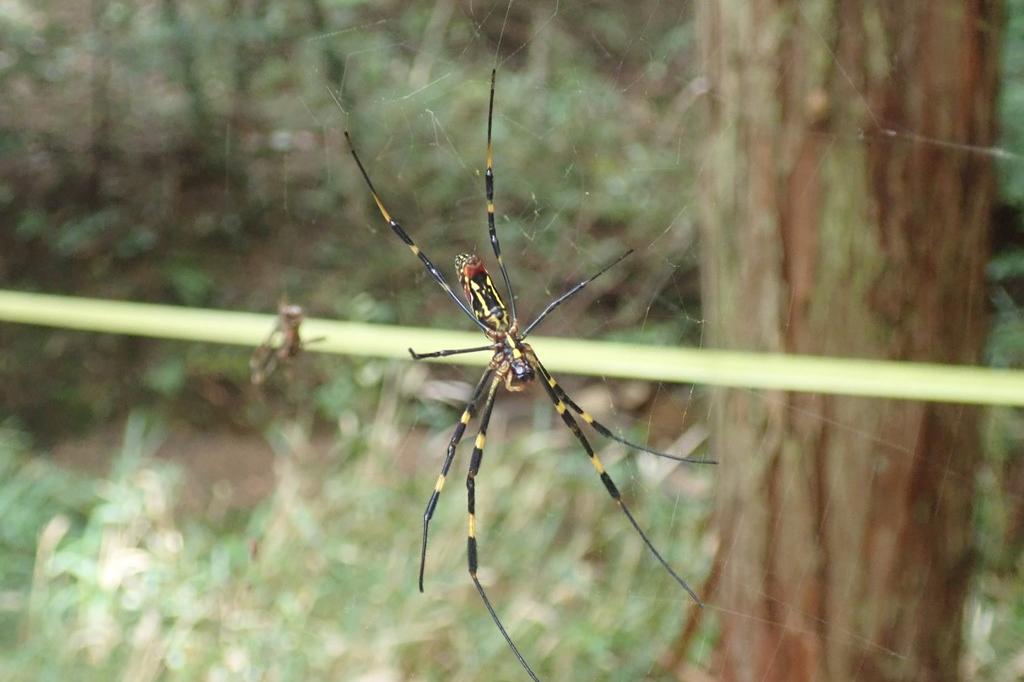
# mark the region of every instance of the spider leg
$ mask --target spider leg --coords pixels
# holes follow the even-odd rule
[[[540,681],[516,646],[499,618],[477,576],[478,562],[475,511],[475,479],[480,467],[486,439],[486,432],[493,407],[497,389],[501,384],[502,378],[499,373],[492,381],[481,416],[480,429],[475,442],[466,481],[468,509],[467,557],[469,574],[493,621],[523,668],[535,682]]]
[[[386,220],[393,231],[409,248],[420,259],[431,276],[446,292],[449,296],[470,319],[484,332],[488,331],[487,327],[476,317],[463,300],[459,298],[433,263],[420,249],[404,229],[390,214],[386,209],[379,195],[375,189],[355,149],[348,131],[344,132],[347,141],[352,155],[363,177],[382,216]]]
[[[528,325],[520,336],[520,340],[525,339],[530,332],[546,317],[555,309],[560,305],[573,296],[614,266],[623,260],[633,252],[633,249],[629,249],[615,260],[604,267],[594,275],[578,283],[565,293],[554,300],[541,312],[539,316]]]
[[[251,375],[250,379],[253,384],[259,386],[272,374],[278,363],[277,353],[272,348],[260,346],[250,360]]]
[[[559,397],[555,390],[546,380],[542,385],[549,396],[557,412],[584,449],[609,494],[623,512],[650,551],[674,579],[691,597],[698,606],[703,607],[703,603],[686,581],[682,579],[668,563],[653,545],[623,501],[617,488],[575,420],[568,412],[568,407]]]
[[[494,189],[493,157],[492,142],[492,126],[495,85],[496,69],[492,69],[487,126],[487,148],[485,182],[489,236],[501,273],[509,294],[509,303],[512,321],[517,319],[516,314],[515,297],[509,276],[503,261],[499,242],[496,231],[494,214],[495,210],[493,199]]]
[[[458,354],[477,352],[494,349],[494,344],[470,348],[437,351],[428,353],[417,353],[411,348],[408,349],[413,360],[417,360],[442,357]]]
[[[279,319],[271,332],[262,344],[255,350],[250,358],[251,382],[256,385],[261,385],[275,369],[278,361],[277,352],[277,344],[282,334]]]
[[[494,371],[489,369],[484,372],[462,414],[448,445],[447,452],[442,469],[426,507],[423,519],[423,528],[421,550],[421,558],[418,583],[420,592],[424,592],[423,585],[429,525],[436,507],[448,473],[453,462],[457,446],[461,440],[478,402]],[[489,402],[493,399],[493,388],[488,397]]]
[[[715,460],[698,459],[678,456],[659,451],[640,444],[629,441],[613,432],[574,402],[568,394],[534,355],[531,359],[549,385],[558,397],[574,411],[590,426],[602,436],[623,444],[631,448],[643,451],[656,456],[682,462],[697,464],[717,464]]]

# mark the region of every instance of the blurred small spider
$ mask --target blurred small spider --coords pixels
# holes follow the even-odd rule
[[[279,363],[291,361],[308,344],[321,339],[304,342],[300,335],[300,328],[304,318],[304,312],[301,306],[282,301],[279,305],[277,317],[273,328],[265,340],[253,353],[250,359],[251,383],[259,387],[273,372]]]
[[[704,606],[693,590],[669,565],[640,527],[571,412],[575,413],[599,434],[633,448],[677,461],[706,464],[714,462],[671,455],[628,441],[614,433],[574,402],[545,367],[525,339],[550,313],[632,252],[627,251],[591,277],[580,282],[549,303],[533,321],[521,328],[516,312],[515,299],[510,279],[503,260],[495,225],[493,194],[494,177],[491,136],[496,72],[492,71],[488,116],[485,184],[487,217],[490,240],[508,295],[508,306],[494,285],[482,259],[475,255],[459,254],[454,262],[466,301],[459,298],[432,262],[386,209],[355,149],[349,133],[344,132],[351,152],[379,211],[392,230],[421,261],[431,276],[463,312],[486,336],[488,344],[475,347],[422,353],[408,349],[414,360],[443,357],[457,354],[490,351],[494,354],[472,394],[451,437],[443,465],[424,512],[418,588],[422,591],[429,525],[463,434],[481,402],[480,424],[472,452],[466,482],[468,497],[468,567],[470,576],[490,616],[521,665],[534,681],[539,679],[504,627],[478,578],[477,531],[475,513],[475,480],[481,465],[488,426],[499,386],[515,392],[524,390],[538,379],[558,414],[582,446],[605,488],[652,554],[698,605]]]

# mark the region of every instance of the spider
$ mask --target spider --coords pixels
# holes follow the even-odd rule
[[[301,350],[311,343],[322,341],[323,337],[306,341],[300,337],[300,328],[304,320],[304,312],[301,306],[287,303],[283,300],[279,303],[278,314],[273,328],[265,340],[254,352],[250,359],[251,383],[259,387],[273,372],[280,362],[288,362],[297,356]]]
[[[477,576],[478,566],[477,529],[475,515],[475,480],[481,465],[489,422],[499,388],[503,385],[508,391],[519,392],[536,382],[542,386],[559,416],[581,445],[608,493],[656,559],[699,606],[703,604],[691,587],[676,573],[650,541],[623,500],[619,491],[571,412],[575,413],[599,434],[635,449],[682,462],[709,463],[713,462],[671,455],[629,441],[617,435],[573,401],[542,363],[525,338],[553,311],[631,253],[631,248],[592,276],[578,283],[550,302],[538,316],[524,328],[520,328],[512,285],[503,260],[495,225],[493,154],[491,140],[496,70],[492,70],[487,125],[487,142],[485,184],[487,218],[490,241],[508,294],[508,306],[495,286],[481,258],[470,254],[459,254],[454,261],[466,301],[460,299],[433,263],[385,207],[357,153],[348,130],[345,135],[351,153],[380,213],[395,234],[420,260],[430,275],[463,312],[487,336],[488,344],[475,347],[420,353],[408,349],[413,360],[444,357],[457,354],[492,351],[491,361],[474,389],[449,442],[443,465],[424,512],[418,586],[422,593],[429,527],[459,444],[467,427],[482,401],[478,433],[475,440],[466,481],[468,504],[468,530],[467,549],[469,574],[491,618],[520,664],[533,680],[539,679],[506,630]]]

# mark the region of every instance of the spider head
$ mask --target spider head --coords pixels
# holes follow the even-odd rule
[[[535,379],[535,372],[531,364],[524,358],[511,359],[507,381],[507,388],[512,391],[522,390]]]
[[[505,305],[494,286],[481,258],[473,254],[459,254],[455,260],[456,269],[466,298],[476,317],[490,329],[496,331],[507,331],[510,323]]]
[[[281,320],[284,325],[290,328],[296,328],[300,326],[304,317],[304,312],[301,306],[293,304],[281,304],[279,308],[279,315]]]

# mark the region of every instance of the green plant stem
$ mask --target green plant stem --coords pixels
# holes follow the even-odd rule
[[[1024,406],[1024,371],[991,369],[979,367],[661,347],[632,344],[531,336],[530,341],[548,368],[554,372],[696,384],[961,403]],[[265,339],[276,318],[272,315],[4,291],[0,291],[0,320],[51,327],[193,341],[255,346]],[[304,338],[324,338],[308,347],[308,351],[407,359],[410,345],[420,352],[481,345],[479,333],[313,319],[307,319],[302,326]],[[485,365],[491,356],[483,352],[437,359],[450,364]]]

